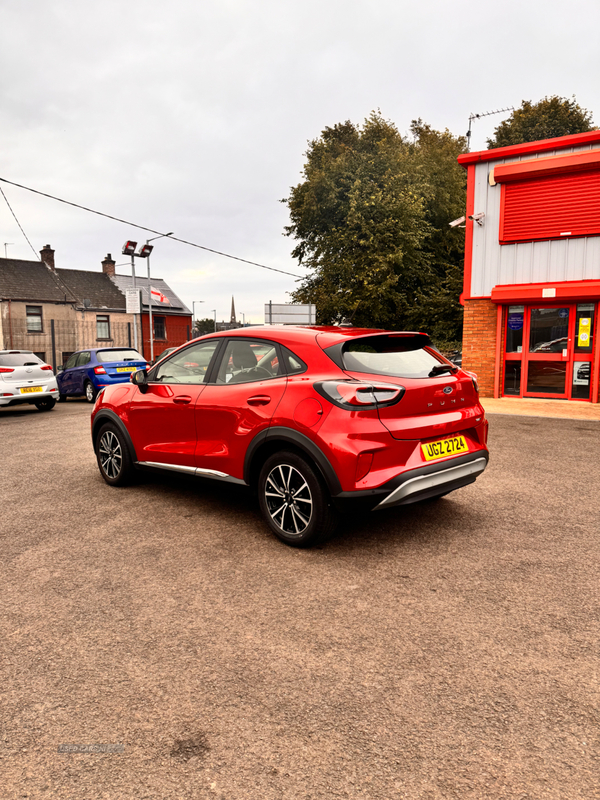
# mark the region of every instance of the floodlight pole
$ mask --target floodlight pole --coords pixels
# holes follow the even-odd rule
[[[131,255],[132,277],[132,281],[133,289],[136,290],[136,283],[134,254],[132,251]],[[137,323],[137,316],[138,315],[134,314],[134,347],[137,352],[138,350],[138,346]],[[141,315],[141,302],[140,304],[140,317]]]
[[[217,330],[216,311],[216,309],[213,309],[212,312],[214,312],[214,332],[218,331]]]
[[[154,363],[153,334],[152,305],[151,271],[150,270],[150,254],[147,257],[147,270],[148,288],[149,310],[149,324],[150,346],[151,363]],[[147,246],[152,241],[159,238],[164,238],[173,235],[173,231],[168,233],[151,238],[145,241]]]

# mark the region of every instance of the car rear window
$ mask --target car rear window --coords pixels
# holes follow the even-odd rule
[[[420,378],[429,377],[432,369],[446,363],[444,359],[422,345],[424,341],[429,341],[425,336],[384,336],[366,337],[346,342],[342,349],[343,367],[346,371],[375,374],[406,378]]]
[[[143,356],[133,349],[120,349],[116,350],[106,350],[96,351],[97,358],[100,363],[104,363],[120,361],[145,361]]]
[[[42,364],[45,363],[31,352],[28,353],[6,353],[0,354],[0,366],[13,367]]]

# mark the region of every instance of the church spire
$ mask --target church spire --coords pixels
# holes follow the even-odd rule
[[[236,323],[236,316],[235,309],[234,298],[232,295],[231,314],[230,323]]]

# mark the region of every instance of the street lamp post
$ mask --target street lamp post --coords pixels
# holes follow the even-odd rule
[[[153,336],[152,303],[151,273],[150,268],[150,255],[148,252],[147,260],[148,297],[149,299],[149,324],[150,346],[151,363],[155,362],[154,361]],[[159,238],[164,238],[173,235],[173,231],[169,233],[150,238],[151,239],[146,240],[146,247],[152,241]]]
[[[195,316],[195,305],[204,303],[206,301],[193,301],[193,316]],[[196,316],[196,321],[197,323],[198,319]]]
[[[213,309],[212,312],[214,312],[214,332],[218,331],[217,330],[216,313],[216,309]]]

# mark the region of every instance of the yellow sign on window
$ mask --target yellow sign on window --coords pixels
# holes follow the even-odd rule
[[[591,330],[591,318],[579,318],[578,341],[578,345],[581,347],[589,347],[591,344],[591,340],[590,336]]]

